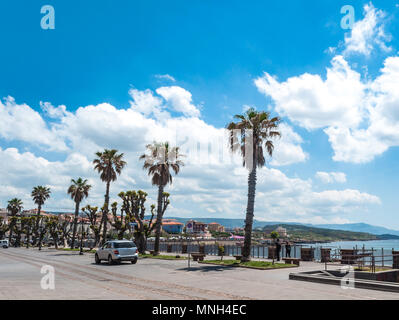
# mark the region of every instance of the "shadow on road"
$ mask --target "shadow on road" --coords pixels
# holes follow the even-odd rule
[[[189,268],[187,267],[178,269],[176,270],[183,271],[188,271],[203,272],[222,271],[228,270],[237,269],[237,268],[229,266],[208,265],[207,265],[205,266],[192,266]]]

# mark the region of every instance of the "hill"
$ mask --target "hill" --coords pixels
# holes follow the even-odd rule
[[[316,241],[347,241],[370,240],[378,240],[378,236],[368,233],[347,231],[343,230],[334,230],[330,229],[291,224],[281,224],[279,225],[287,229],[287,233],[289,234],[291,239],[295,240]],[[275,225],[266,225],[263,229],[264,232],[269,233],[275,229]]]
[[[399,236],[399,232],[398,230],[394,230],[383,227],[370,225],[365,223],[353,223],[351,224],[328,224],[314,225],[317,227],[332,229],[337,230],[337,229],[342,230],[351,231],[362,232],[373,233],[371,234],[382,235],[387,234]]]

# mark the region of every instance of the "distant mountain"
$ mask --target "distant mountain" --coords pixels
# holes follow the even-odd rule
[[[399,236],[390,234],[384,234],[380,235],[376,235],[377,239],[380,240],[392,240],[396,239],[395,240],[399,239]]]
[[[365,223],[354,223],[350,224],[324,224],[314,225],[315,227],[328,228],[328,229],[341,230],[360,232],[364,232],[379,235],[385,235],[389,234],[392,235],[399,236],[399,232],[398,230],[394,230],[383,227],[370,225]]]
[[[286,229],[288,234],[290,235],[291,239],[299,239],[307,241],[322,241],[326,242],[339,241],[350,241],[373,240],[378,240],[378,236],[369,233],[330,229],[311,226],[307,226],[299,224],[281,224],[280,226]],[[275,229],[275,225],[266,225],[262,230],[268,234]]]
[[[311,227],[328,229],[346,231],[359,232],[377,235],[383,235],[387,236],[391,235],[395,236],[399,236],[399,231],[390,229],[384,227],[369,225],[371,224],[361,223],[337,224],[308,224],[295,222],[261,221],[254,219],[253,229],[258,228],[264,229],[263,228],[268,225],[301,225]],[[195,220],[207,223],[215,222],[220,224],[227,228],[231,228],[244,227],[244,219],[237,219],[215,218],[188,218],[172,217],[168,217],[168,219],[175,219],[180,222],[185,223],[189,220]]]
[[[294,222],[262,221],[254,219],[253,227],[254,229],[258,228],[262,229],[266,226],[277,225],[301,225],[311,227],[328,229],[346,231],[359,232],[372,234],[382,236],[386,239],[395,239],[394,235],[395,236],[399,236],[399,230],[395,230],[363,223],[334,224],[310,224]],[[185,224],[187,221],[192,220],[200,221],[206,223],[216,222],[222,225],[226,228],[244,228],[244,219],[211,218],[192,218],[170,217],[165,217],[165,219],[174,219]],[[52,212],[50,213],[60,214],[60,212]]]

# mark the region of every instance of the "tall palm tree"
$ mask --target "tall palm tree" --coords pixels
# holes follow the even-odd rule
[[[143,169],[148,171],[148,175],[152,176],[152,184],[158,186],[158,193],[157,218],[155,224],[155,231],[156,235],[154,247],[154,255],[159,254],[159,245],[161,230],[162,218],[164,211],[165,204],[164,203],[164,187],[168,184],[172,183],[171,169],[177,175],[184,163],[179,159],[185,155],[180,154],[178,147],[171,147],[168,142],[162,143],[155,142],[146,146],[148,153],[140,156],[140,160],[144,160]]]
[[[75,203],[75,212],[73,224],[73,231],[72,235],[71,248],[74,248],[74,244],[75,240],[77,225],[77,221],[79,213],[80,205],[83,199],[88,197],[89,190],[90,190],[92,186],[87,183],[88,181],[81,178],[76,179],[78,180],[71,179],[71,184],[68,189],[67,192],[71,197],[71,198]]]
[[[248,183],[248,195],[245,224],[245,236],[244,245],[242,253],[242,261],[250,261],[250,256],[252,230],[256,189],[257,173],[256,169],[265,165],[266,161],[264,155],[264,146],[269,156],[273,155],[274,145],[272,139],[281,135],[278,130],[278,126],[281,118],[277,117],[270,118],[270,112],[260,111],[251,108],[242,115],[236,115],[233,117],[239,121],[229,123],[227,127],[230,133],[230,138],[229,143],[230,147],[233,152],[239,151],[243,158],[243,165],[249,170]]]
[[[45,201],[49,199],[51,194],[50,188],[43,186],[35,186],[32,191],[31,196],[33,199],[34,203],[38,205],[38,210],[36,218],[35,232],[34,243],[36,243],[36,240],[38,236],[39,227],[39,223],[40,219],[41,209],[45,202]]]
[[[11,245],[11,241],[13,232],[13,228],[16,220],[15,221],[14,217],[16,217],[18,213],[20,213],[23,208],[23,204],[22,200],[15,198],[8,201],[7,211],[9,211],[9,212],[13,218],[13,219],[10,219],[9,232],[9,242]]]
[[[105,200],[103,214],[102,218],[103,230],[103,236],[102,243],[104,243],[106,239],[107,229],[107,224],[109,208],[109,203],[110,183],[117,180],[117,175],[120,175],[126,163],[123,159],[124,153],[117,154],[118,150],[113,149],[111,150],[106,149],[102,152],[97,152],[96,154],[97,158],[93,160],[94,169],[98,171],[101,180],[106,183],[106,187]]]

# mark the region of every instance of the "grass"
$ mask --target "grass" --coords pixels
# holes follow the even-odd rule
[[[255,261],[243,262],[235,260],[227,259],[229,260],[206,260],[199,263],[211,264],[228,266],[249,268],[260,269],[264,270],[271,269],[287,268],[296,267],[296,265],[292,264],[274,263],[266,261]]]
[[[156,256],[149,254],[141,254],[140,253],[139,258],[149,258],[153,259],[170,260],[187,260],[187,258],[185,257],[179,256],[178,258],[175,254],[174,256],[170,255],[156,255]]]
[[[74,249],[70,248],[58,248],[58,250],[65,251],[73,251],[78,252],[81,250],[78,248]],[[96,250],[88,250],[83,249],[83,252],[88,253],[96,253]]]
[[[371,268],[369,267],[363,267],[361,268],[357,268],[353,269],[356,271],[371,272],[372,272]],[[375,270],[377,272],[392,270],[392,268],[388,267],[376,267]]]

